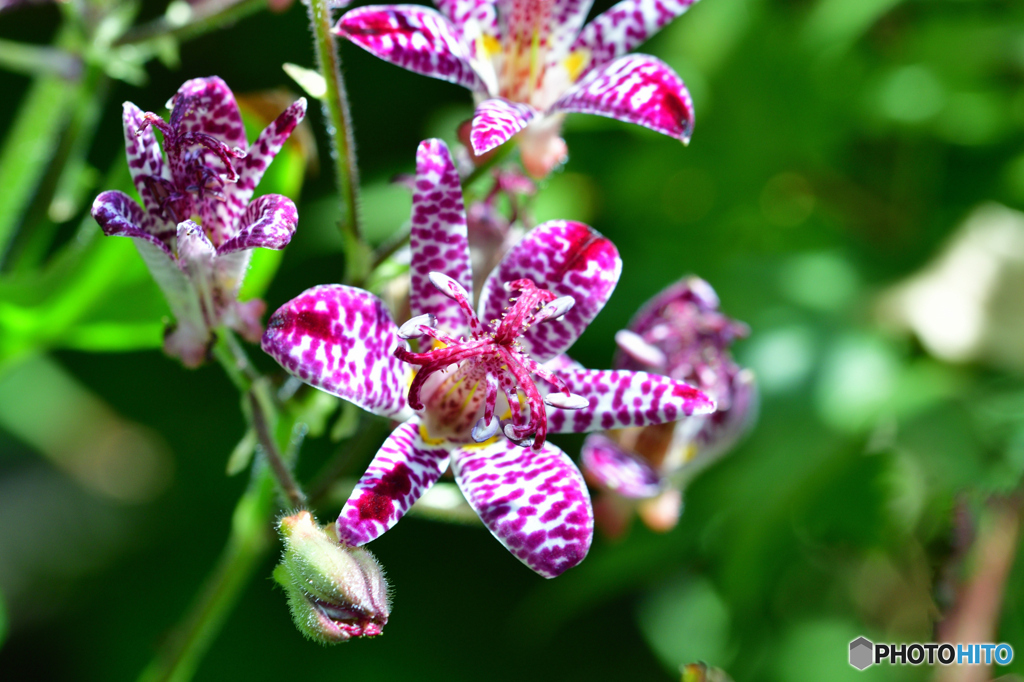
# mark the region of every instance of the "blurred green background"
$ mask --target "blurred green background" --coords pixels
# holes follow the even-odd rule
[[[636,127],[576,114],[566,124],[570,162],[541,186],[535,216],[584,220],[613,239],[625,267],[616,295],[572,351],[588,367],[609,367],[614,338],[642,301],[684,274],[697,273],[717,288],[724,311],[753,328],[735,355],[757,372],[762,394],[761,420],[743,444],[690,485],[680,526],[660,536],[637,524],[620,542],[598,536],[585,563],[547,582],[514,560],[484,529],[408,518],[372,545],[394,589],[394,607],[384,637],[326,649],[303,640],[292,625],[267,557],[194,679],[556,680],[679,679],[679,665],[706,660],[739,681],[938,680],[932,668],[876,666],[861,674],[847,665],[847,644],[860,634],[878,642],[934,641],[940,624],[1017,646],[1018,659],[992,675],[1024,674],[1024,563],[1018,555],[1024,440],[1024,217],[1024,140],[1024,4],[1016,0],[704,0],[642,48],[672,64],[692,90],[698,119],[690,147]],[[313,67],[306,10],[297,3],[281,15],[264,12],[187,43],[134,72],[107,54],[110,79],[81,96],[93,70],[70,80],[0,70],[0,194],[7,205],[0,229],[13,235],[0,292],[0,678],[21,680],[115,680],[135,678],[179,617],[217,557],[248,474],[226,478],[224,463],[245,429],[237,394],[218,366],[188,372],[158,351],[163,302],[128,240],[100,240],[86,210],[94,194],[126,179],[119,103],[157,112],[185,79],[217,74],[239,94],[277,88],[298,90],[281,69],[283,61]],[[347,44],[340,46],[351,99],[370,239],[385,240],[407,218],[408,193],[387,183],[394,174],[412,171],[416,145],[427,136],[454,139],[454,127],[472,112],[466,90],[397,69]],[[317,106],[308,118],[321,161],[298,188],[302,162],[279,157],[280,175],[260,191],[288,191],[299,204],[300,225],[265,296],[270,311],[309,286],[340,280],[344,269],[324,126]],[[60,39],[61,10],[44,4],[0,13],[0,63],[10,65],[10,40],[42,45]],[[337,447],[325,437],[307,441],[297,473],[308,480]],[[144,4],[139,21],[161,15],[163,3]],[[583,438],[555,437],[575,457]],[[253,346],[251,353],[268,373],[277,367]],[[33,96],[39,103],[31,116],[18,118]],[[328,521],[339,507],[333,502],[318,511]],[[65,132],[70,124],[92,132],[78,138]]]

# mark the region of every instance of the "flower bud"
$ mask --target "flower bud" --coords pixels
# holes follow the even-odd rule
[[[349,547],[338,542],[333,525],[325,528],[318,525],[307,510],[280,520],[279,528],[285,547],[282,563],[274,570],[274,578],[287,592],[289,605],[295,626],[308,637],[324,644],[334,644],[358,637],[380,635],[389,615],[388,589],[383,570],[372,555],[361,547]]]

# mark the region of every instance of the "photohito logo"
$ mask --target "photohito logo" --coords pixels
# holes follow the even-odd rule
[[[994,644],[988,643],[951,644],[947,643],[876,644],[862,636],[849,643],[849,664],[860,671],[872,665],[887,662],[892,665],[920,665],[924,663],[947,665],[995,665],[1006,666],[1012,662],[1014,653],[1012,647],[1005,643]]]

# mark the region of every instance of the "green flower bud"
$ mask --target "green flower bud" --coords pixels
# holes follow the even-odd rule
[[[279,528],[285,547],[282,563],[274,570],[274,578],[286,590],[290,609],[296,627],[308,637],[324,644],[334,644],[358,637],[379,635],[387,621],[390,609],[387,584],[381,567],[370,553],[361,547],[349,547],[338,542],[333,526],[320,527],[307,510],[282,519]]]

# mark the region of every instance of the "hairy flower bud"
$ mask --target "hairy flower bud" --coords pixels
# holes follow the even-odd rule
[[[365,548],[345,546],[337,541],[333,525],[325,528],[318,525],[307,510],[280,520],[279,528],[285,547],[282,563],[274,570],[274,578],[287,592],[289,605],[295,626],[308,637],[324,644],[334,644],[358,637],[379,635],[387,621],[390,610],[387,585],[383,570],[372,555]]]

